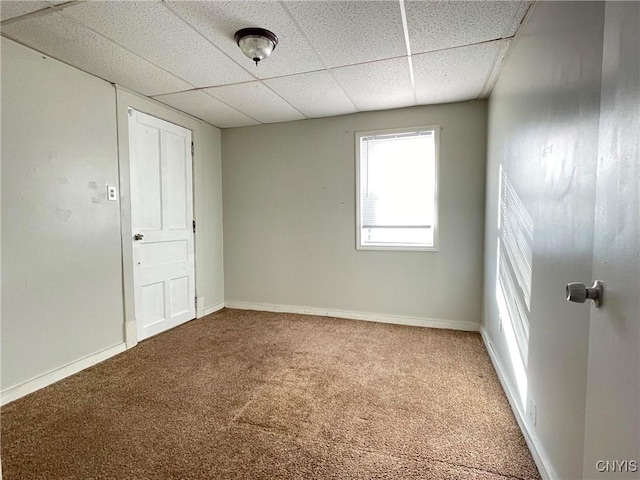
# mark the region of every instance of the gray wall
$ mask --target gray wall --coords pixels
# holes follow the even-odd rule
[[[223,130],[222,134],[225,271],[226,300],[232,304],[250,302],[259,305],[285,305],[479,323],[481,314],[484,182],[486,142],[486,102],[463,103],[364,113],[328,118]],[[440,149],[439,200],[440,252],[355,251],[355,143],[353,132],[431,124],[442,125]]]
[[[512,48],[489,102],[487,197],[485,249],[485,298],[484,329],[510,383],[519,383],[512,366],[509,348],[498,320],[509,321],[508,315],[500,312],[496,300],[499,171],[500,165],[509,177],[533,222],[533,268],[528,361],[526,375],[528,391],[526,398],[519,399],[521,409],[531,410],[530,399],[536,404],[537,420],[528,419],[529,428],[540,445],[542,455],[559,478],[582,478],[582,472],[589,322],[589,308],[565,302],[565,284],[574,281],[589,283],[591,279],[594,226],[595,187],[602,56],[603,6],[600,2],[536,2],[529,19]]]
[[[120,241],[120,203],[106,201],[106,185],[118,185],[118,166],[114,91],[111,85],[2,38],[2,297],[2,389],[16,385],[44,373],[123,342],[123,313]]]
[[[127,305],[123,300],[123,280],[128,278],[122,267],[121,232],[129,230],[127,207],[128,183],[119,180],[118,144],[120,140],[120,169],[126,168],[128,147],[117,135],[117,121],[126,127],[126,105],[182,125],[192,130],[196,151],[194,162],[194,206],[198,229],[196,236],[196,290],[205,301],[199,307],[200,313],[224,302],[222,239],[222,203],[220,130],[194,118],[146,98],[120,90],[97,78],[3,38],[2,45],[2,264],[1,387],[3,392],[124,342]],[[106,185],[120,186],[124,208],[123,213],[119,202],[106,202]],[[124,105],[124,119],[117,117]]]
[[[195,137],[198,147],[202,152],[196,152],[194,170],[195,215],[197,224],[196,239],[196,286],[199,299],[198,310],[202,309],[201,314],[209,313],[213,309],[222,308],[225,299],[224,290],[223,216],[222,189],[221,130],[200,121],[200,128]]]
[[[2,313],[2,305],[1,300],[2,294],[2,290],[0,287],[0,335],[1,335],[1,327],[2,319],[1,321],[2,316],[1,311]],[[1,344],[0,347],[0,391],[1,389],[2,365]],[[1,210],[2,202],[2,198],[1,191],[2,191],[1,184],[2,186],[1,177],[1,167],[0,170],[0,212]],[[2,270],[1,261],[2,257],[1,246],[1,240],[0,243],[0,273]],[[0,480],[2,480],[2,471],[1,460],[0,463]],[[2,237],[1,233],[2,227],[2,223],[0,220],[0,240]],[[2,449],[1,440],[0,442],[0,452]],[[0,159],[2,154],[0,151]],[[0,336],[0,341],[2,337]],[[0,103],[1,105],[1,98]],[[0,128],[1,131],[1,125]]]

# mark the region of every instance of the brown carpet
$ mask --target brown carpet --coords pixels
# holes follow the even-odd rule
[[[299,315],[230,310],[226,309],[140,343],[136,348],[1,408],[2,466],[5,480],[22,479],[342,479],[469,479],[540,478],[478,334]]]

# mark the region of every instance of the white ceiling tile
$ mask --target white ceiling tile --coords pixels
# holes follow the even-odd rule
[[[260,82],[251,82],[243,84],[231,85],[205,89],[207,93],[251,117],[263,123],[271,123],[295,120],[304,119],[305,117],[272,91]]]
[[[72,17],[130,51],[169,71],[175,75],[198,87],[212,86],[252,80],[254,77],[225,55],[159,2],[143,1],[120,2],[100,1],[83,3],[65,10],[65,14]]]
[[[43,1],[21,0],[16,0],[10,1],[4,0],[0,2],[0,20],[5,21],[9,19],[14,18],[47,8],[51,5]]]
[[[146,95],[152,95],[190,89],[192,86],[107,40],[83,26],[59,13],[55,13],[27,18],[2,26],[2,33],[24,44],[109,81],[114,82]]]
[[[413,90],[407,56],[393,59],[357,65],[342,67],[332,70],[335,77],[344,88],[346,92],[359,110],[381,110],[415,105]]]
[[[201,119],[219,128],[227,128],[260,124],[261,123],[241,113],[200,90],[188,91],[163,95],[154,97],[157,100]]]
[[[263,81],[282,97],[307,116],[311,118],[354,113],[358,111],[340,86],[327,71],[320,71],[267,80]]]
[[[281,76],[322,69],[323,65],[309,44],[279,2],[271,1],[171,1],[164,4],[214,43],[222,50],[247,69],[258,78],[265,78]],[[244,55],[234,41],[234,33],[244,27],[259,27],[268,29],[278,36],[279,42],[271,56],[256,67],[251,60]]]
[[[481,94],[496,61],[497,56],[506,40],[502,40],[486,43],[422,54],[412,56],[417,95],[419,104],[431,104],[470,100],[478,98]]]
[[[519,28],[527,12],[531,6],[534,0],[529,0],[527,1],[521,1],[517,2],[517,9],[512,22],[504,37],[506,38],[514,36]]]
[[[409,1],[405,2],[410,45],[412,54],[427,52],[499,39],[507,35],[514,21],[516,14],[520,15],[519,24],[522,16],[526,10],[521,8],[522,4],[527,2],[513,1],[453,1]]]
[[[402,56],[407,54],[405,43],[399,1],[288,1],[284,3],[329,67],[334,67]]]

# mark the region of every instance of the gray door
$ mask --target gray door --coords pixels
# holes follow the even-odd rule
[[[615,478],[640,479],[640,267],[639,263],[640,171],[639,139],[640,123],[640,2],[606,2],[605,13],[601,113],[599,140],[596,197],[593,277],[605,283],[604,303],[601,309],[591,308],[585,432],[584,478]]]

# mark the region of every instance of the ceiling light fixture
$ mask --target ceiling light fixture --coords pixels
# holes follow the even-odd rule
[[[253,60],[257,65],[262,60],[268,57],[278,44],[278,37],[270,31],[262,28],[243,28],[235,33],[234,38],[239,47],[245,55]]]

